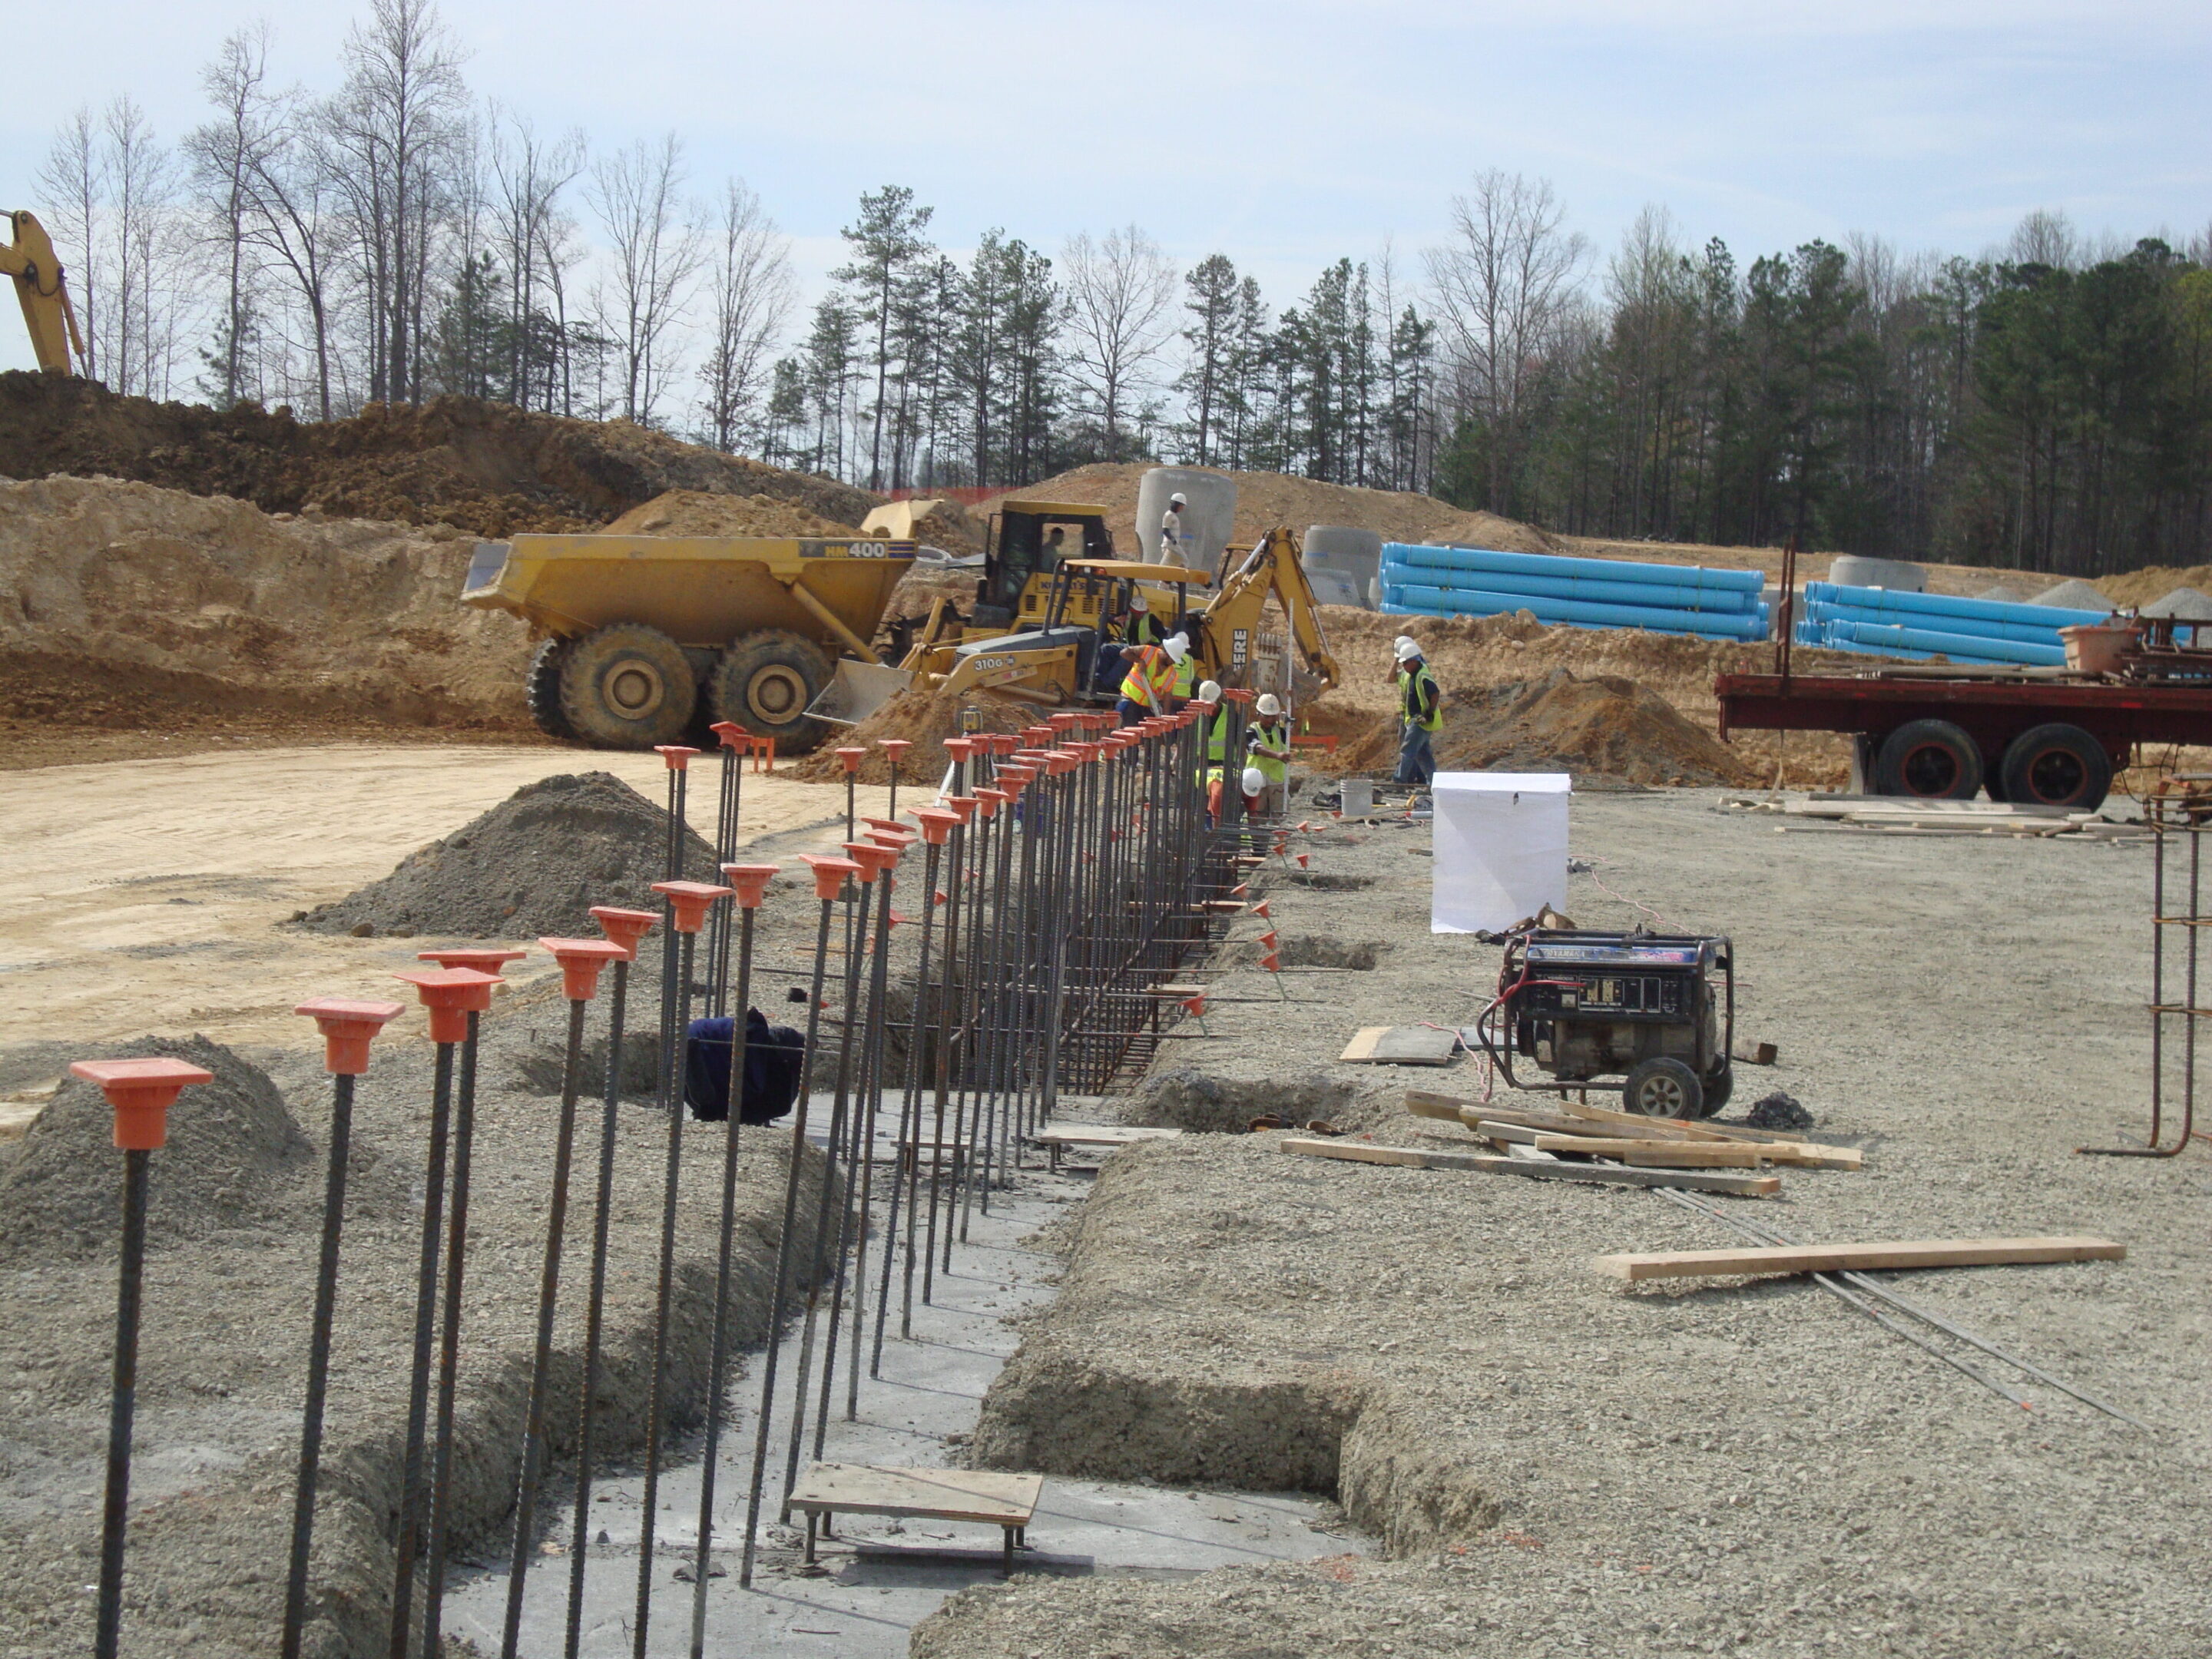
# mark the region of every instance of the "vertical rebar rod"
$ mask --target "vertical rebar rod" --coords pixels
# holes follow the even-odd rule
[[[439,1651],[449,1528],[459,1355],[460,1316],[464,1305],[468,1214],[471,1183],[476,1087],[482,1014],[471,1009],[459,1057],[459,1073],[453,1128],[451,1182],[437,1395],[433,1441],[432,1480],[424,1583],[423,1653],[426,1659],[434,1659]]]
[[[338,1073],[333,1079],[333,1104],[323,1222],[311,1333],[283,1623],[280,1649],[283,1659],[300,1659],[306,1613],[307,1590],[328,1380],[330,1351],[339,1264],[355,1084],[352,1073]]]
[[[858,1229],[853,1272],[853,1324],[849,1346],[846,1421],[856,1421],[860,1355],[864,1343],[866,1294],[875,1146],[881,1095],[891,902],[895,883],[890,868],[879,872],[877,879],[883,890],[878,915],[869,995],[862,1097],[863,1117],[855,1137],[860,1153],[860,1186],[857,1208]],[[887,1231],[883,1249],[887,1264],[891,1253],[891,1238]]]
[[[100,1576],[95,1607],[95,1659],[114,1659],[118,1650],[122,1588],[125,1565],[149,1173],[150,1151],[137,1147],[125,1151],[121,1237],[110,1419],[104,1496]]]
[[[426,1157],[422,1219],[418,1249],[417,1291],[395,1547],[395,1574],[387,1645],[392,1659],[405,1659],[410,1631],[411,1599],[427,1497],[423,1473],[436,1324],[438,1273],[456,1044],[436,1042],[431,1118]]]
[[[921,1299],[926,1306],[933,1302],[939,1232],[942,1167],[945,1155],[945,1131],[951,1084],[951,1051],[954,1036],[954,988],[959,969],[960,872],[963,864],[965,823],[951,829],[946,848],[945,946],[936,1006],[936,1038],[933,1070],[934,1099],[933,1149],[928,1189],[929,1202]],[[951,1244],[948,1229],[945,1245],[949,1254]],[[958,1149],[956,1132],[956,1156],[966,1156]]]
[[[921,1118],[922,1110],[921,1065],[924,1048],[924,1026],[935,914],[935,891],[939,866],[939,846],[933,841],[927,845],[923,886],[921,932],[915,987],[908,1024],[908,1050],[902,1120],[902,1156],[907,1200],[907,1225],[904,1241],[901,1338],[911,1338],[915,1274],[916,1215],[919,1208],[921,1152]],[[882,1344],[882,1322],[879,1316],[874,1364],[879,1368]]]

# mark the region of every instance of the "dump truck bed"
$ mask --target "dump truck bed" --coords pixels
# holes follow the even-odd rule
[[[515,536],[509,543],[479,542],[461,598],[464,604],[523,617],[536,634],[573,639],[615,623],[639,623],[659,629],[684,646],[714,648],[761,629],[785,629],[875,660],[869,641],[896,586],[915,562],[916,544],[855,537],[849,539],[532,534]]]

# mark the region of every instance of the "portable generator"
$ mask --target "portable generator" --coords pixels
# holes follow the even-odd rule
[[[1497,994],[1477,1021],[1477,1037],[1510,1087],[1562,1092],[1620,1088],[1627,1110],[1656,1117],[1697,1118],[1718,1113],[1731,1093],[1734,1001],[1732,943],[1726,938],[1527,927],[1507,937]],[[1548,1075],[1549,1081],[1523,1080],[1514,1073],[1516,1060]]]

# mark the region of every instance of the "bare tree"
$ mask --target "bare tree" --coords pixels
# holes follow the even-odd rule
[[[681,317],[701,264],[700,236],[679,195],[686,178],[680,139],[672,131],[654,146],[640,140],[595,163],[586,196],[608,238],[613,265],[597,298],[601,319],[620,355],[623,370],[623,414],[632,421],[649,425],[672,371],[670,331]]]
[[[63,123],[38,173],[38,184],[46,204],[47,228],[61,247],[76,253],[73,264],[66,267],[81,324],[83,369],[88,377],[97,377],[101,369],[105,313],[100,289],[105,271],[100,256],[106,217],[107,170],[90,106],[82,106]]]
[[[2038,210],[2025,215],[2010,238],[2007,253],[2009,262],[2019,264],[2041,264],[2061,270],[2073,270],[2080,264],[2083,252],[2080,235],[2063,210]]]
[[[1063,252],[1072,369],[1096,403],[1103,430],[1106,459],[1121,459],[1121,417],[1147,367],[1158,358],[1172,333],[1171,306],[1177,273],[1158,246],[1134,224],[1108,233],[1095,244],[1086,232],[1067,241]]]
[[[275,104],[266,87],[270,27],[264,21],[234,32],[224,40],[216,58],[202,70],[202,85],[218,116],[186,137],[183,147],[201,207],[208,214],[225,275],[222,313],[212,367],[216,370],[219,403],[226,408],[241,397],[246,343],[253,327],[252,288],[255,273],[247,236],[256,175],[283,141],[270,123]]]
[[[715,447],[735,451],[741,428],[761,398],[770,376],[771,356],[788,319],[795,295],[786,239],[765,212],[757,194],[738,179],[726,181],[713,246],[709,283],[714,314],[708,358],[699,372],[703,388],[702,410]]]
[[[1541,366],[1546,345],[1572,304],[1589,247],[1581,234],[1564,230],[1564,210],[1548,183],[1492,169],[1476,176],[1468,192],[1451,199],[1453,240],[1424,255],[1463,402],[1488,428],[1489,508],[1504,514],[1516,510],[1514,481],[1526,434],[1528,395]]]
[[[174,247],[169,214],[177,183],[174,158],[159,144],[143,110],[126,95],[112,100],[100,120],[100,139],[106,154],[114,247],[108,303],[110,369],[115,391],[157,397],[168,391],[176,344],[173,307],[179,283],[172,264],[179,250]]]
[[[561,271],[556,268],[556,250],[568,246],[567,218],[560,208],[560,195],[584,167],[585,140],[580,130],[571,130],[556,140],[542,140],[526,118],[502,113],[495,106],[489,113],[488,157],[495,199],[492,240],[509,276],[509,398],[521,407],[532,407],[533,392],[543,386],[541,406],[550,409],[556,360],[562,356],[560,332],[546,327],[545,298],[551,295],[557,308]]]

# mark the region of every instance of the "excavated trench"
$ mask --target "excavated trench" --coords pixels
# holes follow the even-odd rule
[[[1182,1066],[1155,1073],[1145,1081],[1123,1112],[1121,1121],[1133,1125],[1173,1127],[1202,1133],[1245,1133],[1255,1119],[1272,1115],[1298,1124],[1340,1114],[1358,1097],[1358,1090],[1350,1083],[1315,1077],[1236,1079],[1216,1076],[1191,1066]]]

